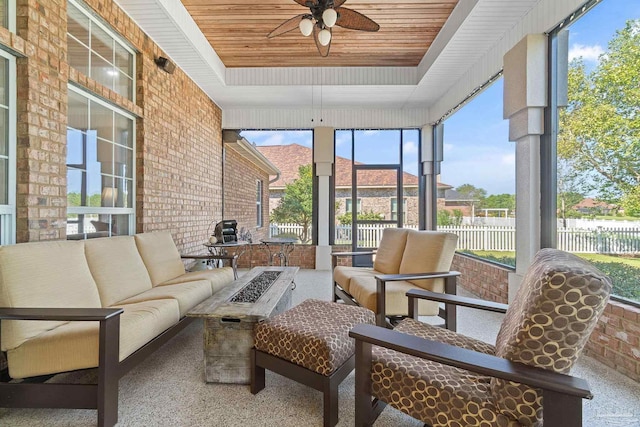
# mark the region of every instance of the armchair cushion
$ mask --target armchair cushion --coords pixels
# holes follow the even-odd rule
[[[507,311],[496,340],[496,356],[561,373],[568,373],[575,362],[594,328],[607,303],[612,286],[609,278],[586,261],[572,254],[554,249],[542,249],[535,256],[512,303]],[[541,393],[521,384],[492,379],[492,390],[496,404],[501,412],[517,419],[525,425],[534,424],[542,418]],[[525,406],[531,406],[531,411],[522,411]]]
[[[406,294],[409,290],[416,288],[416,285],[408,281],[391,281],[386,282],[385,303],[386,315],[391,316],[404,316],[408,315],[408,306]],[[358,302],[363,307],[365,307],[375,312],[377,311],[377,285],[375,276],[356,276],[351,278],[349,292]],[[428,316],[437,315],[439,307],[437,302],[422,300],[419,303],[418,314],[424,316]]]
[[[397,274],[399,270],[402,259],[409,230],[400,228],[385,228],[375,257],[373,266],[374,270],[384,274]]]
[[[440,425],[434,420],[447,419],[460,420],[457,424],[445,424],[453,426],[485,425],[514,427],[520,424],[499,412],[491,398],[490,377],[480,376],[475,373],[412,356],[382,347],[372,346],[372,395],[419,420],[431,420],[432,425]],[[494,347],[481,341],[408,318],[401,321],[396,327],[396,331],[413,335],[426,339],[437,341],[488,354],[494,354]]]
[[[426,231],[410,230],[406,239],[406,244],[399,268],[399,273],[402,274],[428,272],[444,272],[449,271],[454,255],[458,237],[456,234],[436,231]],[[433,279],[431,280],[412,280],[411,283],[418,287],[436,292],[444,292],[444,279]]]
[[[333,278],[336,283],[343,289],[348,292],[350,292],[350,283],[352,278],[356,276],[374,277],[376,273],[372,268],[361,267],[341,266],[335,266],[333,273]]]

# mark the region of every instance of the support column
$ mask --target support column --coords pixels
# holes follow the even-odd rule
[[[504,56],[504,118],[509,120],[509,139],[516,142],[516,272],[509,274],[509,289],[508,302],[512,301],[526,271],[536,253],[540,248],[541,213],[540,208],[540,136],[544,133],[543,116],[544,108],[547,104],[547,37],[541,34],[529,34]]]
[[[439,162],[443,159],[437,159],[438,152],[435,148],[440,138],[434,138],[434,126],[430,125],[424,125],[421,129],[421,148],[420,161],[422,161],[424,178],[425,182],[423,207],[425,220],[422,228],[429,230],[434,229],[436,223],[437,207],[437,176],[439,173]]]
[[[317,233],[318,237],[316,252],[316,270],[331,270],[330,224],[332,220],[330,217],[330,177],[332,173],[334,158],[334,129],[329,127],[316,127],[314,130],[313,159],[318,180],[318,229]]]

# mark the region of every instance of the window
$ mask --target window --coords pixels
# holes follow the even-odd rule
[[[69,64],[78,71],[95,80],[102,85],[114,91],[130,100],[134,100],[135,52],[115,35],[112,31],[98,21],[74,0],[69,0],[67,11],[68,22],[67,26],[68,44],[68,56]]]
[[[68,100],[67,154],[67,186],[68,214],[67,235],[97,233],[97,237],[116,234],[123,235],[129,234],[134,228],[134,197],[135,119],[130,114],[101,100],[78,88],[69,85]]]
[[[640,58],[640,11],[637,2],[589,1],[585,7],[568,18],[550,34],[551,70],[551,103],[547,111],[548,133],[545,140],[551,148],[545,163],[550,170],[556,170],[556,183],[549,183],[549,195],[543,198],[549,205],[556,201],[557,209],[549,208],[549,224],[558,225],[546,233],[552,237],[546,244],[571,252],[592,262],[613,280],[614,298],[625,298],[630,304],[640,305],[640,263],[636,255],[640,250],[640,181],[637,170],[640,160],[640,144],[638,118],[638,62]]]
[[[457,111],[444,120],[443,161],[437,184],[437,229],[459,234],[458,250],[486,259],[515,267],[515,198],[515,143],[508,140],[508,121],[503,119],[503,80],[498,74],[484,84],[482,89]]]
[[[347,198],[346,200],[345,198],[345,213],[351,213],[352,211],[352,200],[351,198]],[[363,212],[362,211],[362,199],[358,198],[357,201],[357,213]]]
[[[262,211],[263,183],[261,180],[257,180],[257,188],[256,195],[257,193],[256,207],[257,211],[256,224],[257,227],[262,227],[263,225]]]
[[[398,217],[398,213],[397,198],[391,198],[390,201],[390,214],[391,212],[390,219],[392,220],[397,221]],[[403,198],[403,223],[406,223],[407,213],[407,198]]]
[[[16,93],[15,86],[15,58],[0,49],[0,245],[15,243],[15,217],[16,213],[15,202],[16,172],[16,145],[15,126],[16,120],[15,97]]]

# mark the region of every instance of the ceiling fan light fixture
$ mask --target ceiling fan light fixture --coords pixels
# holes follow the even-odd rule
[[[337,13],[334,9],[330,8],[325,10],[322,14],[322,20],[325,25],[325,26],[330,28],[334,26],[336,23],[338,17]]]
[[[308,37],[306,36],[312,35],[311,34],[313,30],[314,24],[312,20],[307,18],[305,18],[301,20],[299,24],[299,28],[303,36]]]
[[[318,34],[318,41],[322,46],[326,46],[330,43],[331,39],[331,32],[327,29],[326,28],[321,30]]]

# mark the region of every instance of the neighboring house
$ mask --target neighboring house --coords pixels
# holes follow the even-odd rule
[[[357,208],[358,212],[372,212],[382,214],[385,220],[396,220],[398,209],[396,190],[396,172],[389,170],[361,170],[358,174],[358,193]],[[273,210],[277,206],[285,190],[285,186],[298,178],[298,167],[312,162],[312,149],[298,144],[283,145],[263,146],[255,147],[281,171],[280,178],[269,185],[270,194],[269,211]],[[352,160],[337,156],[335,160],[335,194],[337,205],[336,216],[351,212],[353,207],[352,192]],[[404,195],[403,208],[405,225],[418,225],[418,176],[404,172],[402,176]],[[438,181],[438,198],[443,200],[444,205],[445,192],[453,187]],[[468,205],[459,206],[447,204],[447,209],[460,208],[470,209]]]
[[[586,198],[582,200],[582,201],[572,207],[578,212],[585,214],[601,214],[606,215],[616,211],[617,207],[616,205],[610,204],[591,198]]]
[[[475,209],[479,200],[461,194],[446,184],[439,183],[438,190],[438,209],[443,209],[452,212],[456,210],[460,210],[464,216],[474,218],[476,214]],[[442,184],[443,191],[440,190]]]

